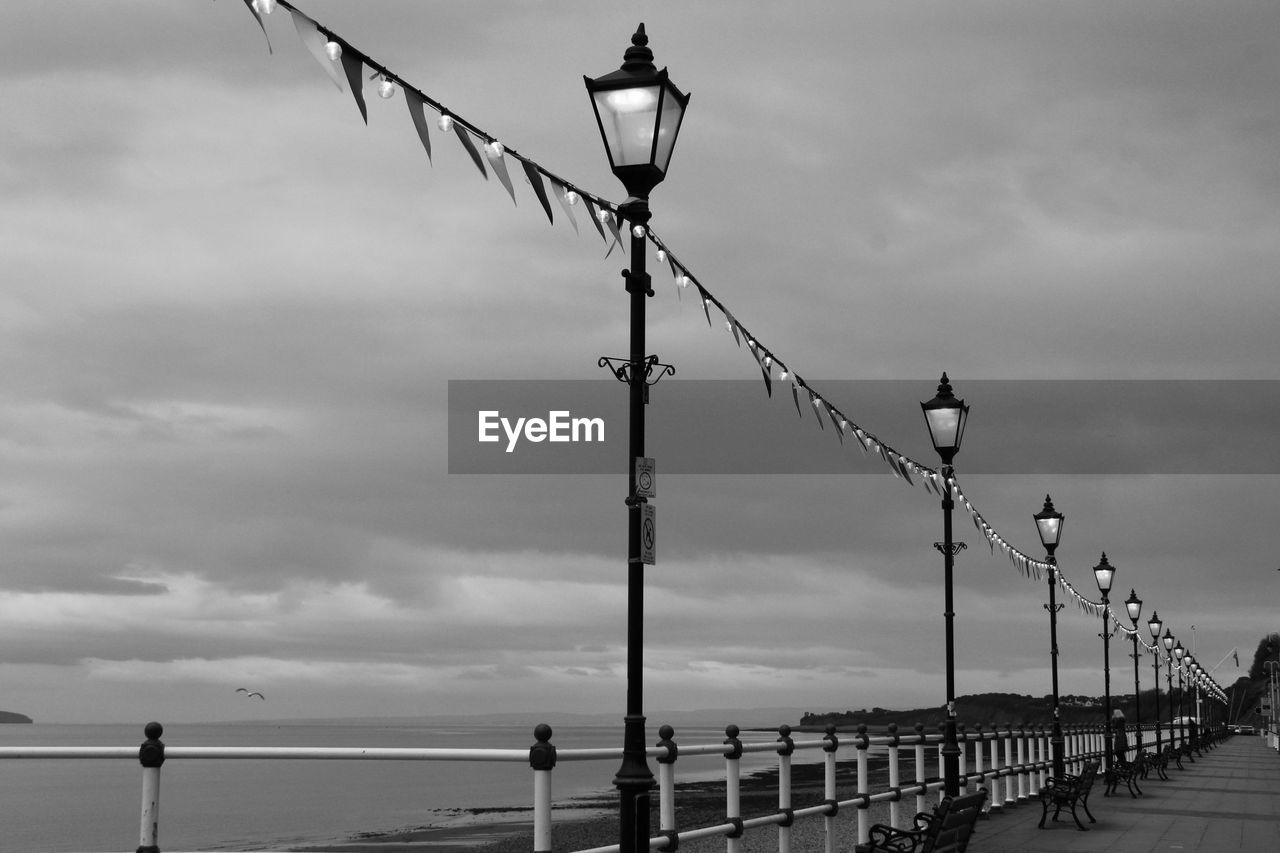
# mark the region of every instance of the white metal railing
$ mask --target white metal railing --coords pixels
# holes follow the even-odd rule
[[[922,725],[905,734],[891,726],[887,734],[872,736],[861,726],[857,732],[793,733],[789,726],[779,726],[777,741],[742,743],[737,726],[726,727],[726,739],[721,743],[676,744],[672,727],[662,726],[657,744],[645,751],[657,764],[660,827],[649,847],[662,849],[671,843],[718,836],[726,838],[726,853],[739,853],[741,834],[776,826],[779,853],[790,853],[791,827],[796,820],[824,819],[827,853],[836,850],[837,816],[848,808],[856,809],[857,842],[868,842],[872,804],[886,803],[891,824],[909,827],[916,812],[927,810],[931,793],[942,794],[940,733],[925,734]],[[4,759],[96,760],[101,759],[138,759],[143,771],[139,853],[159,853],[161,767],[165,762],[222,759],[252,760],[457,761],[528,763],[533,776],[533,851],[552,850],[552,777],[558,761],[619,761],[622,748],[558,749],[551,743],[551,728],[542,724],[534,730],[536,744],[528,749],[180,746],[161,743],[162,726],[150,722],[142,747],[56,746],[0,746],[0,771]],[[987,786],[993,811],[1035,800],[1051,769],[1049,734],[1043,727],[1002,727],[961,732],[962,791]],[[680,828],[677,824],[677,766],[681,757],[693,755],[725,755],[725,821],[711,826]],[[740,756],[750,753],[778,754],[778,810],[751,816],[741,814]],[[1101,757],[1104,738],[1100,727],[1064,727],[1064,755],[1068,772],[1079,772],[1085,759]],[[797,804],[792,798],[792,764],[797,758],[824,765],[823,798]],[[840,791],[837,781],[837,763],[856,762],[856,792]],[[871,780],[871,755],[887,759],[887,772]],[[899,801],[914,794],[915,808],[903,812]],[[619,849],[616,844],[579,853],[611,853]],[[931,758],[937,758],[938,775],[926,775]],[[1144,749],[1155,747],[1144,728]],[[1168,733],[1162,743],[1176,743]],[[904,774],[913,781],[903,786]]]

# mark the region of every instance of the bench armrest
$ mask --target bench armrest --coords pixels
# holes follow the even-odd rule
[[[869,828],[869,849],[878,853],[912,853],[922,846],[925,838],[925,830],[908,830],[896,828],[885,824],[875,824]]]

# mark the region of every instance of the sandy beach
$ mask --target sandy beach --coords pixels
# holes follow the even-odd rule
[[[495,810],[468,810],[476,819],[465,826],[431,826],[357,837],[338,843],[296,848],[317,853],[385,853],[388,849],[442,853],[527,853],[531,849],[532,815],[529,809],[503,809]],[[605,797],[567,803],[555,810],[552,836],[554,853],[606,846],[618,843],[616,799]],[[678,783],[677,804],[677,827],[694,828],[724,823],[725,810],[723,782]],[[741,813],[746,819],[777,811],[777,770],[744,777],[741,783]],[[792,803],[797,809],[823,802],[823,765],[807,764],[792,767]],[[815,849],[823,843],[824,819],[816,817],[797,820],[792,829],[793,844],[799,849]],[[742,853],[766,853],[777,849],[777,827],[771,826],[749,829],[742,837]],[[681,842],[681,853],[710,853],[724,849],[725,839],[720,836]],[[856,788],[856,763],[840,762],[836,780],[843,797]],[[838,833],[851,841],[856,835],[857,809],[844,809],[837,817]],[[888,806],[877,802],[868,810],[871,822],[888,822]],[[882,790],[887,784],[882,766],[872,770],[872,790]],[[651,824],[656,835],[658,824],[656,790]],[[914,813],[914,798],[901,804],[904,815]]]

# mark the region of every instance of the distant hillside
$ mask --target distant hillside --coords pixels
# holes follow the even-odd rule
[[[957,697],[956,704],[959,720],[968,727],[998,725],[1049,725],[1052,720],[1052,696],[1035,697],[1019,694],[989,693]],[[932,731],[945,720],[945,709],[941,707],[895,710],[876,707],[857,711],[806,713],[801,719],[800,728],[821,731],[831,723],[843,730],[852,730],[862,723],[871,728],[881,728],[893,723],[901,729],[910,730],[919,722]],[[1103,716],[1102,697],[1062,696],[1059,701],[1060,720],[1065,725],[1101,722]],[[1133,697],[1112,696],[1113,708],[1122,708],[1128,713],[1132,713]]]
[[[5,723],[28,724],[34,723],[32,719],[24,715],[12,712],[0,711],[0,724]]]

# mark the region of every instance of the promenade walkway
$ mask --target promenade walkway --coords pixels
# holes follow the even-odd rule
[[[1280,850],[1280,756],[1261,737],[1237,736],[1204,753],[1193,762],[1183,761],[1184,770],[1168,769],[1169,782],[1152,775],[1140,784],[1145,794],[1133,800],[1122,786],[1118,794],[1103,798],[1101,780],[1094,786],[1088,805],[1096,820],[1086,832],[1079,831],[1067,813],[1053,823],[1052,810],[1043,830],[1036,828],[1043,811],[1038,800],[998,813],[979,823],[968,853],[1229,853],[1269,853]]]

